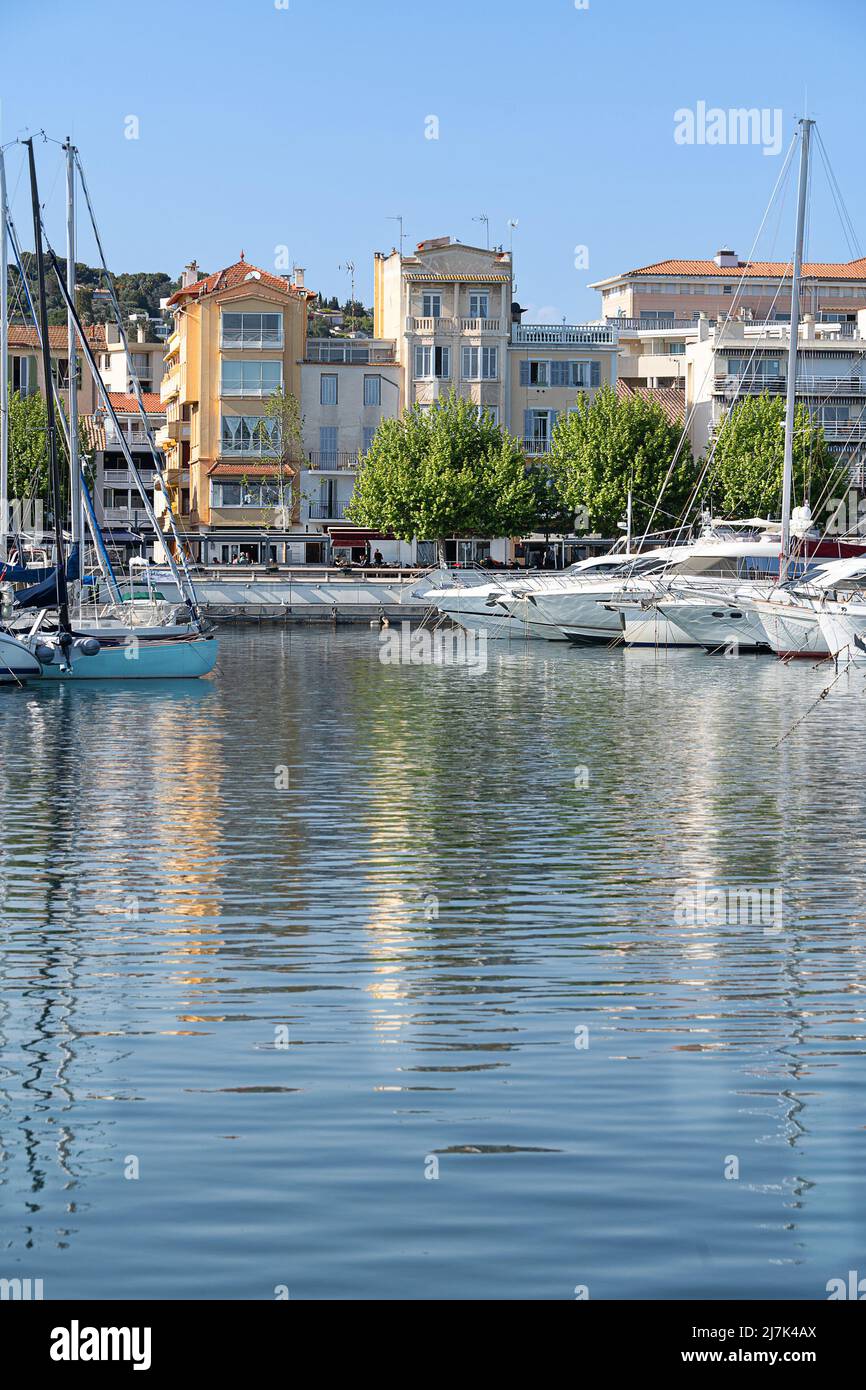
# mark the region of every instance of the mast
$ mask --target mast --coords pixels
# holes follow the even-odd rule
[[[801,140],[797,216],[792,278],[789,349],[787,371],[786,409],[785,414],[781,546],[779,561],[779,582],[784,583],[787,578],[790,546],[790,523],[792,492],[794,423],[796,399],[796,382],[800,313],[800,288],[808,183],[809,154],[811,131],[814,121],[803,117],[800,121]]]
[[[8,260],[7,208],[4,152],[0,146],[0,560],[5,560],[8,556],[7,544],[9,519],[8,482],[8,417],[9,395],[8,370],[8,304],[7,300]]]
[[[61,634],[70,632],[63,534],[62,495],[57,448],[55,407],[54,398],[42,239],[42,230],[32,137],[27,142],[30,180],[38,290],[38,305],[45,393],[47,425],[46,429],[50,474],[52,504],[54,515],[56,581],[57,590],[58,622]]]
[[[79,573],[83,575],[83,544],[81,480],[79,450],[77,381],[78,366],[77,339],[73,316],[67,311],[69,456],[70,478],[71,543],[79,546]],[[66,283],[73,305],[75,301],[76,275],[75,264],[76,250],[75,217],[75,149],[69,136],[63,148],[66,154]]]

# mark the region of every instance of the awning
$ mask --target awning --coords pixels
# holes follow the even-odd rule
[[[326,528],[333,546],[339,548],[361,548],[369,542],[382,540],[392,541],[396,538],[391,534],[364,528],[347,528],[335,526]]]
[[[222,477],[238,479],[253,477],[275,477],[282,471],[284,478],[288,481],[294,476],[295,470],[289,465],[282,466],[278,463],[232,463],[218,462],[211,465],[207,471],[210,477]]]

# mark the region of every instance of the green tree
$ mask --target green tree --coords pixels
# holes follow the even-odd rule
[[[401,540],[424,539],[438,542],[440,558],[444,557],[444,540],[449,537],[503,537],[520,535],[533,526],[537,506],[536,490],[517,441],[495,423],[489,413],[480,416],[474,404],[452,393],[425,411],[418,404],[398,418],[383,420],[362,463],[346,517],[358,524],[391,532]]]
[[[16,391],[9,396],[9,498],[22,500],[34,498],[48,501],[50,494],[50,485],[47,440],[47,414],[44,397],[38,393],[23,396]]]
[[[689,447],[681,442],[682,426],[672,423],[658,403],[643,396],[620,397],[612,387],[602,387],[591,402],[582,395],[569,415],[559,415],[553,434],[550,459],[563,498],[574,513],[583,509],[591,528],[612,535],[626,512],[629,487],[633,493],[633,512],[636,526],[647,525],[664,486],[654,525],[657,529],[679,515],[688,498],[696,476]]]
[[[765,393],[759,396],[747,396],[730,410],[717,434],[708,474],[709,491],[716,511],[730,517],[778,516],[781,508],[783,473],[785,403],[782,396]],[[793,506],[810,501],[817,515],[836,489],[847,487],[847,464],[841,467],[828,450],[821,427],[812,419],[805,405],[798,404],[795,411],[793,457]]]

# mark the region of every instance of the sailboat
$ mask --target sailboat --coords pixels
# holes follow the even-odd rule
[[[34,314],[41,346],[46,385],[47,437],[54,518],[54,567],[48,578],[18,595],[18,610],[36,609],[39,614],[29,627],[20,615],[13,636],[39,664],[41,679],[148,679],[191,678],[209,674],[217,663],[218,643],[201,616],[183,553],[179,567],[170,551],[168,560],[187,608],[182,621],[137,622],[135,611],[124,610],[93,510],[88,501],[77,453],[77,393],[70,387],[70,416],[67,424],[51,373],[45,285],[44,242],[67,310],[71,382],[75,381],[77,341],[81,347],[106,411],[114,424],[127,462],[155,531],[159,525],[75,308],[74,295],[74,147],[67,141],[67,280],[61,275],[59,265],[42,228],[32,140],[27,140],[38,286],[38,312]],[[70,454],[73,554],[79,564],[83,558],[83,518],[86,514],[115,604],[113,611],[85,614],[78,589],[79,620],[75,624],[70,616],[69,583],[79,578],[66,560],[55,420],[59,409]],[[129,349],[112,283],[110,288],[130,368]],[[143,416],[143,403],[135,374],[130,371]],[[169,510],[169,524],[179,547],[179,538]]]

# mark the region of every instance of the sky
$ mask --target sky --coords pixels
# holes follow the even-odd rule
[[[600,299],[590,282],[667,257],[706,258],[725,244],[744,256],[787,260],[791,247],[792,194],[755,238],[800,115],[816,117],[854,227],[866,247],[866,187],[862,175],[862,97],[866,28],[864,0],[724,0],[462,0],[152,0],[141,6],[111,0],[44,0],[36,7],[0,0],[0,137],[4,144],[43,129],[52,140],[36,148],[49,236],[62,252],[64,217],[60,140],[69,133],[80,149],[110,266],[115,271],[164,271],[175,277],[189,259],[210,272],[244,255],[265,270],[304,265],[308,287],[347,298],[353,261],[357,296],[372,302],[372,252],[397,245],[402,214],[407,252],[422,238],[447,235],[475,245],[513,243],[517,295],[529,322],[578,322],[599,317]],[[814,260],[847,260],[854,253],[816,160],[807,251]],[[29,207],[20,146],[6,151],[13,215],[26,245]],[[753,144],[726,114],[741,107],[760,111],[765,125]],[[95,254],[82,226],[78,259],[93,262]]]

